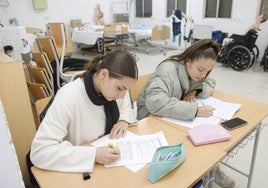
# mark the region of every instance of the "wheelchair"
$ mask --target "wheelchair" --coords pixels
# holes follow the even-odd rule
[[[263,66],[263,70],[266,72],[268,72],[268,46],[267,46],[264,52],[262,59],[260,63],[260,66]]]
[[[233,34],[229,37],[231,41],[227,44],[223,44],[217,60],[220,64],[221,62],[223,66],[230,67],[237,71],[240,71],[251,67],[258,58],[259,54],[259,50],[255,43],[257,39],[258,35],[257,31],[252,29],[247,32],[246,35],[241,35]]]

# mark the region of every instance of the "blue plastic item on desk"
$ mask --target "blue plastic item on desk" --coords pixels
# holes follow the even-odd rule
[[[183,143],[182,143],[170,146],[164,146],[160,147],[155,151],[150,167],[148,175],[148,180],[153,183],[157,182],[160,179],[166,175],[180,165],[186,158],[185,148]]]

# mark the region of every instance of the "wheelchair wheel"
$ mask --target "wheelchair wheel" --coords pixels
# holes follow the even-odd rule
[[[259,55],[259,49],[256,44],[255,44],[253,48],[253,50],[255,54],[256,60],[258,59]]]
[[[236,46],[232,48],[231,49],[228,53],[227,57],[229,64],[234,70],[239,71],[246,69],[251,63],[251,52],[246,47],[242,46]]]
[[[251,59],[250,63],[247,68],[249,68],[254,64],[257,59],[257,57],[255,51],[251,51],[250,53],[251,55]]]
[[[248,67],[248,68],[252,67],[253,64],[258,60],[259,54],[259,49],[255,44],[251,52],[251,62],[249,66]]]

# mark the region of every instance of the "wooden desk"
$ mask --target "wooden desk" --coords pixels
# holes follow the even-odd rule
[[[221,142],[216,144],[217,146],[215,147],[219,147],[226,151],[229,151],[237,144],[246,136],[255,129],[268,114],[268,105],[266,104],[255,101],[237,96],[220,91],[214,91],[212,95],[214,97],[223,101],[242,104],[241,108],[235,113],[234,117],[239,117],[246,120],[248,123],[247,125],[231,131],[227,131],[231,134],[231,140],[227,142]],[[189,128],[182,126],[163,120],[162,117],[156,116],[151,116],[161,121],[163,121],[167,124],[176,128],[182,131],[187,132]]]
[[[191,187],[214,167],[218,163],[225,157],[226,152],[211,145],[207,145],[205,148],[201,147],[194,147],[190,141],[186,139],[185,133],[176,129],[173,127],[169,126],[163,122],[151,117],[139,121],[137,126],[130,127],[130,131],[139,135],[156,133],[162,131],[170,145],[182,142],[185,142],[186,156],[186,160],[177,168],[154,184],[151,183],[147,180],[147,176],[149,168],[149,164],[148,164],[136,173],[132,172],[124,167],[106,168],[102,165],[96,164],[95,168],[89,180],[83,181],[81,173],[65,173],[43,170],[33,167],[32,166],[32,171],[40,186],[44,188],[63,187],[106,187],[110,186],[120,188],[155,187],[163,188],[164,187],[180,187],[182,188]]]
[[[223,149],[227,152],[232,152],[232,150],[238,147],[240,147],[239,144],[245,139],[247,139],[247,137],[250,133],[255,132],[255,137],[250,168],[249,173],[245,173],[227,164],[227,166],[231,168],[237,172],[247,177],[248,181],[247,188],[251,187],[252,178],[254,169],[256,156],[260,132],[260,128],[262,120],[268,115],[268,105],[263,103],[240,97],[217,91],[212,95],[216,98],[226,101],[230,102],[239,103],[243,105],[235,115],[235,117],[240,117],[248,122],[249,123],[245,126],[241,127],[238,129],[230,131],[229,132],[231,135],[232,139],[228,142],[224,142],[216,144],[215,146]]]
[[[212,96],[219,99],[223,101],[237,103],[242,104],[241,108],[235,113],[234,117],[239,117],[246,120],[248,123],[247,125],[231,131],[227,131],[231,134],[231,140],[227,142],[222,142],[213,144],[214,146],[223,150],[223,151],[230,152],[237,147],[239,147],[239,145],[251,132],[256,131],[255,135],[255,139],[250,167],[250,170],[248,174],[244,173],[244,174],[240,171],[228,165],[227,166],[232,168],[232,169],[245,176],[248,177],[248,188],[250,187],[253,173],[257,148],[259,136],[259,129],[258,127],[263,119],[268,115],[268,105],[263,103],[244,98],[219,91],[214,91]],[[189,128],[182,126],[163,120],[159,117],[153,116],[154,118],[158,119],[175,128],[186,133]],[[202,148],[207,146],[198,146]],[[188,139],[190,138],[185,138]]]

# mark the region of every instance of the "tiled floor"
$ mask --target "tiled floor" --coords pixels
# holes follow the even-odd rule
[[[229,67],[224,67],[220,64],[217,63],[211,74],[215,78],[217,82],[216,89],[220,90],[243,97],[251,99],[268,104],[268,72],[264,72],[262,68],[258,63],[254,65],[250,69],[239,72],[233,70]],[[268,142],[268,128],[266,125],[261,132],[258,147],[256,160],[253,177],[252,184],[251,188],[264,188],[268,187],[268,180],[267,176],[268,172],[268,154],[267,150]],[[138,61],[139,75],[153,72],[159,62],[169,56],[181,52],[177,50],[169,50],[165,56],[157,51],[155,52],[153,51],[148,54],[141,53],[137,53]],[[238,154],[231,160],[231,164],[248,173],[250,160],[251,160],[251,155],[252,147],[255,139],[249,141],[247,145],[243,149],[239,150]],[[234,179],[236,183],[236,188],[243,188],[247,187],[247,178],[228,168],[223,165],[221,165],[224,172]],[[262,122],[267,123],[268,121],[268,117]],[[213,187],[217,187],[216,185]]]

